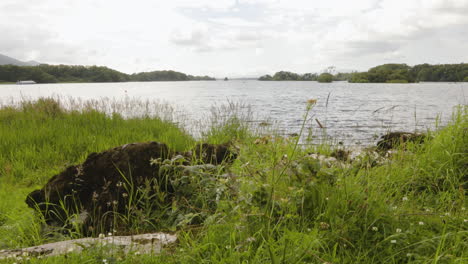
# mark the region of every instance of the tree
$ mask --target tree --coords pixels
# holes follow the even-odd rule
[[[317,81],[321,83],[331,83],[333,80],[333,75],[329,73],[323,73],[318,76]]]

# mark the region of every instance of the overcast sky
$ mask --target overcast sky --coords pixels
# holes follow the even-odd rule
[[[201,74],[221,77],[252,76],[284,70],[299,72],[318,72],[331,65],[343,70],[366,70],[370,67],[389,62],[406,63],[412,65],[422,63],[455,63],[468,62],[468,0],[237,0],[111,0],[0,0],[0,53],[21,60],[34,60],[45,63],[104,65],[127,73],[156,70],[171,69],[197,75]]]

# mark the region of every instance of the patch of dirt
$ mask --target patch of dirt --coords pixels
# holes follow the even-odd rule
[[[99,226],[99,230],[112,230],[113,217],[105,217],[114,213],[124,215],[128,209],[129,196],[133,188],[142,187],[151,182],[151,189],[153,193],[162,192],[168,195],[163,200],[167,203],[171,203],[170,195],[176,191],[168,180],[168,170],[160,169],[168,164],[163,161],[177,161],[177,165],[197,163],[202,163],[215,165],[233,161],[236,157],[227,144],[221,145],[215,145],[204,143],[196,146],[193,151],[182,153],[171,151],[166,144],[157,142],[127,144],[98,153],[91,153],[87,158],[84,163],[69,167],[49,180],[42,189],[31,192],[26,199],[28,206],[36,210],[42,214],[47,224],[55,226],[64,226],[76,223],[83,224],[90,233]],[[76,215],[74,223],[70,223],[70,215]],[[158,188],[157,192],[154,188]]]
[[[377,149],[381,151],[386,151],[397,148],[405,143],[409,142],[418,143],[420,144],[424,142],[426,138],[426,135],[422,134],[413,133],[405,132],[390,132],[390,133],[383,135],[377,143]]]

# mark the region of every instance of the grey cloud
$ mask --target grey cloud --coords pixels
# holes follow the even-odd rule
[[[214,48],[209,45],[209,38],[206,33],[203,32],[199,30],[194,30],[188,35],[181,35],[180,33],[176,33],[171,37],[170,41],[174,44],[178,46],[188,47],[192,49],[193,51],[198,52],[210,52],[214,50]]]
[[[401,42],[397,41],[378,41],[371,40],[369,41],[356,41],[348,42],[347,45],[348,50],[349,48],[349,53],[354,54],[368,54],[383,53],[394,52],[398,50],[401,46]]]
[[[171,39],[171,42],[177,45],[184,46],[195,46],[204,45],[204,42],[208,41],[207,40],[207,35],[202,32],[198,30],[196,30],[191,32],[189,36],[184,36],[179,33],[174,33]]]
[[[2,41],[0,41],[0,50],[2,54],[25,60],[35,60],[47,63],[76,63],[77,59],[81,57],[85,51],[81,48],[71,44],[64,43],[57,41],[57,35],[42,28],[34,26],[27,26],[29,27],[14,25],[2,25],[0,28],[0,32],[2,32]]]
[[[264,3],[239,3],[237,0],[230,8],[224,9],[219,9],[203,7],[192,8],[181,7],[177,9],[181,14],[197,21],[218,21],[214,19],[221,18],[237,18],[242,19],[246,21],[255,21],[262,20],[268,9],[268,5]]]
[[[237,34],[236,33],[235,39],[239,41],[246,42],[258,41],[263,39],[266,38],[265,34],[255,31],[251,31],[253,32],[241,32]]]

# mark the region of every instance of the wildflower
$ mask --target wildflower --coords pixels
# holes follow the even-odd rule
[[[420,225],[424,225],[424,222],[421,221],[417,223]]]
[[[107,206],[111,206],[111,202],[107,202],[107,204],[106,202]]]
[[[461,210],[464,211],[467,209],[464,207],[462,207]]]
[[[402,199],[402,201],[408,201],[408,197],[406,196],[405,195]]]
[[[119,188],[123,186],[123,183],[119,181],[116,185],[116,187],[120,187]]]
[[[128,197],[128,194],[127,193],[123,193],[122,195],[124,198]]]
[[[395,244],[397,243],[397,240],[391,240],[390,243]]]
[[[331,226],[329,224],[324,222],[320,222],[320,228],[323,230],[325,230],[329,228]]]
[[[372,229],[372,231],[376,231],[377,232],[378,231],[378,227],[374,226],[370,229]]]
[[[307,102],[308,105],[315,105],[317,103],[317,99],[308,99]]]
[[[329,197],[326,197],[325,200],[328,201],[329,199]]]
[[[412,255],[412,253],[407,253],[406,255],[407,257],[411,257]]]
[[[117,205],[119,203],[115,200],[113,201],[112,202],[113,205]]]
[[[139,251],[137,251],[133,254],[137,256],[141,254]]]
[[[113,235],[110,231],[108,234],[108,236],[112,236]]]
[[[396,210],[397,208],[397,206],[393,206],[392,209],[392,210]]]
[[[245,240],[248,242],[252,242],[256,241],[255,237],[249,237]]]
[[[396,229],[396,233],[401,233],[402,231],[402,229],[398,228]]]
[[[468,219],[464,219],[464,222],[467,223],[468,221]]]
[[[108,263],[107,259],[103,259],[102,262],[106,264],[107,263]]]
[[[450,216],[450,214],[451,213],[447,212],[443,215],[448,216]]]
[[[98,237],[101,239],[104,239],[105,238],[105,234],[101,233],[100,233]]]
[[[92,197],[93,201],[96,201],[99,196],[96,192],[93,192]]]

